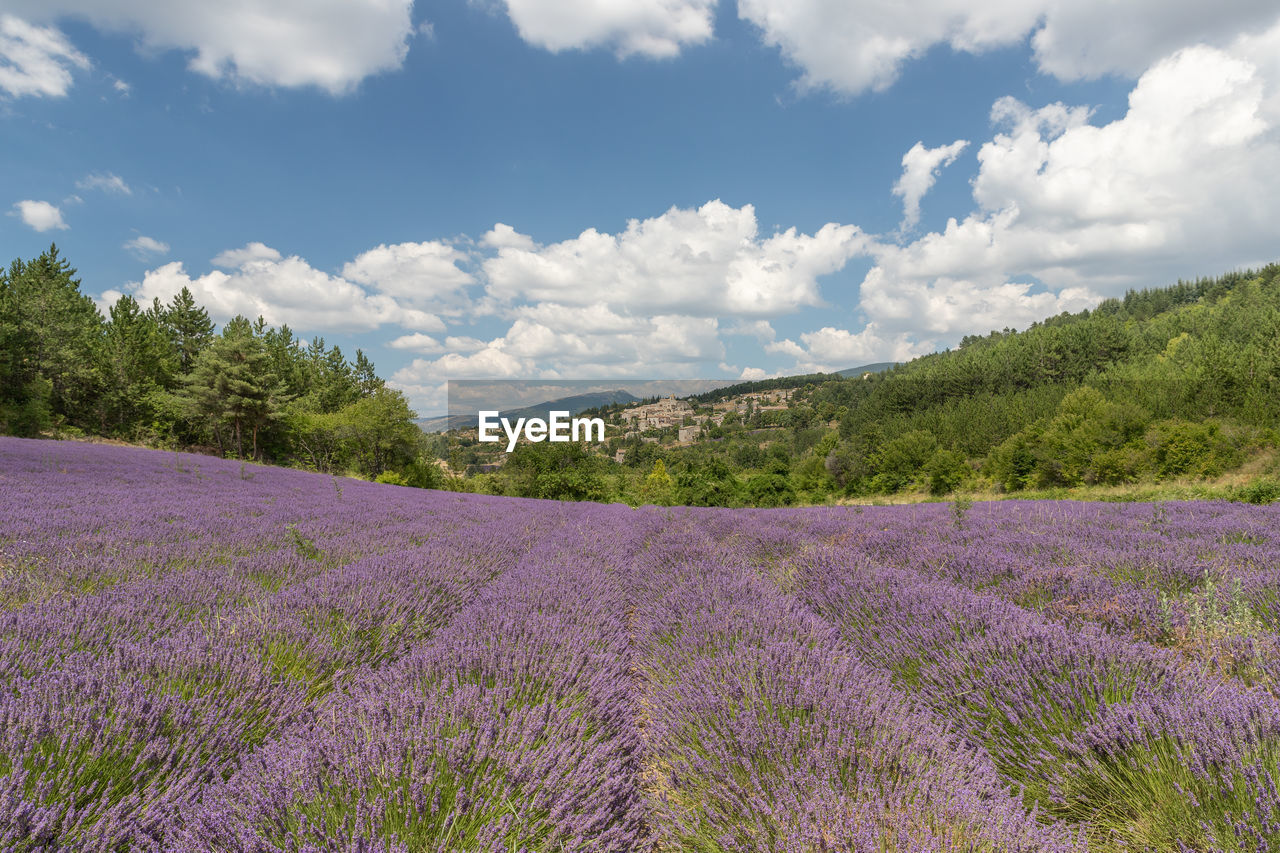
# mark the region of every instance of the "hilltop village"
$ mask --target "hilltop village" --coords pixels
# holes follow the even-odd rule
[[[587,410],[581,414],[602,417],[606,424],[606,442],[596,447],[596,452],[620,464],[626,462],[629,446],[638,443],[674,448],[689,446],[699,441],[721,439],[726,427],[753,425],[763,438],[784,426],[776,416],[787,411],[801,399],[799,388],[782,388],[739,393],[711,401],[702,401],[696,397],[680,398],[673,395],[630,404],[622,404]],[[456,474],[486,473],[500,470],[510,455],[501,447],[477,442],[477,429],[453,430],[449,435],[456,448],[464,448],[461,454],[456,450],[442,467]]]

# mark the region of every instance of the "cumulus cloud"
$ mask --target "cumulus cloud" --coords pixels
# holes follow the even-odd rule
[[[170,246],[166,243],[144,235],[140,235],[124,243],[122,247],[143,259],[151,256],[167,254],[170,250]]]
[[[1274,260],[1274,223],[1280,215],[1280,131],[1280,66],[1269,47],[1280,46],[1280,28],[1252,37],[1230,52],[1202,45],[1176,51],[1141,75],[1130,96],[1128,113],[1113,122],[1095,125],[1089,108],[1054,104],[1034,108],[1007,97],[991,109],[997,132],[978,151],[979,171],[973,182],[975,211],[905,245],[876,241],[869,250],[875,262],[861,283],[859,308],[869,321],[863,329],[852,331],[829,327],[765,345],[765,351],[796,360],[794,370],[830,370],[866,361],[901,360],[950,342],[962,334],[1026,325],[1047,316],[1087,308],[1130,287],[1163,284],[1176,278]]]
[[[281,260],[282,256],[279,251],[260,242],[255,241],[247,244],[243,247],[224,251],[212,259],[211,263],[215,266],[227,269],[233,269],[246,266],[256,262],[272,262]]]
[[[370,330],[383,325],[395,325],[412,330],[442,332],[445,324],[435,315],[398,302],[390,294],[372,293],[347,279],[317,270],[297,255],[288,257],[261,243],[251,243],[240,249],[223,252],[212,261],[219,268],[193,278],[179,261],[146,272],[142,282],[131,287],[132,294],[145,303],[157,297],[166,302],[185,286],[216,318],[227,319],[239,313],[251,318],[261,316],[273,325],[287,323],[296,328],[327,330]]]
[[[702,316],[771,316],[822,303],[816,278],[837,270],[868,245],[865,236],[855,226],[828,224],[811,236],[793,229],[761,238],[753,206],[733,208],[716,199],[695,210],[674,208],[655,218],[629,221],[626,230],[616,235],[589,229],[575,238],[547,246],[505,244],[483,264],[488,294],[499,302],[517,300],[582,306],[606,299],[610,305],[623,305],[634,311]]]
[[[431,336],[420,333],[415,333],[396,338],[389,343],[389,347],[427,354],[433,354],[446,352],[459,353],[477,352],[486,348],[488,343],[478,339],[465,336],[447,336],[443,343]]]
[[[496,249],[508,248],[531,251],[536,247],[532,238],[527,235],[518,233],[512,226],[502,223],[498,223],[481,238],[481,245]]]
[[[1280,116],[1268,104],[1279,80],[1242,58],[1212,47],[1185,48],[1153,66],[1134,86],[1126,116],[1104,125],[1091,124],[1089,110],[1056,104],[1034,109],[1009,98],[996,103],[991,115],[1001,130],[978,151],[979,171],[972,184],[978,210],[906,246],[878,245],[872,250],[877,262],[861,286],[862,307],[872,318],[897,328],[920,324],[934,334],[1018,325],[1064,310],[1079,310],[1105,295],[1119,295],[1127,287],[1167,282],[1177,277],[1270,261],[1275,251],[1273,224],[1280,212]]]
[[[1225,47],[1242,32],[1265,30],[1278,19],[1272,0],[1228,0],[1212,5],[1182,0],[1134,0],[1119,4],[1106,0],[996,0],[980,4],[962,0],[925,0],[907,5],[886,2],[850,3],[839,0],[738,0],[739,15],[757,26],[765,43],[775,47],[801,70],[801,88],[828,88],[848,94],[885,89],[896,80],[904,63],[921,56],[936,44],[971,53],[1015,45],[1030,36],[1040,70],[1063,79],[1091,78],[1114,72],[1135,76],[1159,59],[1184,46],[1201,43]]]
[[[120,176],[108,172],[106,173],[97,173],[88,175],[76,182],[77,188],[84,190],[98,190],[109,193],[124,195],[132,195],[132,190],[129,186]]]
[[[662,315],[635,320],[625,332],[607,332],[597,328],[576,327],[566,318],[555,318],[549,311],[545,323],[524,317],[516,320],[504,335],[490,341],[446,339],[451,351],[435,359],[418,359],[393,374],[392,381],[405,392],[433,387],[446,379],[485,378],[634,377],[638,375],[689,376],[698,374],[700,364],[723,359],[724,349],[718,335],[718,323],[715,319],[673,315]],[[470,344],[470,351],[460,351],[458,344]]]
[[[0,15],[0,90],[12,97],[31,96],[63,97],[73,83],[72,70],[90,68],[90,60],[73,47],[63,33],[51,26],[36,26],[10,14]]]
[[[46,201],[30,200],[23,200],[14,204],[11,215],[16,214],[28,226],[38,232],[43,232],[51,230],[65,230],[70,227],[63,221],[61,210],[56,206]]]
[[[766,351],[784,354],[796,358],[796,372],[833,372],[877,361],[905,361],[931,350],[933,342],[917,340],[907,332],[886,335],[877,323],[872,322],[857,333],[831,327],[824,327],[816,331],[800,334],[801,344],[788,339],[767,346]]]
[[[389,342],[388,346],[394,349],[407,350],[424,353],[436,353],[443,352],[444,348],[436,338],[422,333],[415,333],[398,337]]]
[[[508,15],[524,41],[553,52],[600,47],[611,49],[620,57],[635,55],[663,58],[677,55],[683,47],[703,43],[712,37],[715,0],[616,0],[609,2],[594,0],[504,0]]]
[[[991,108],[995,133],[978,151],[979,170],[972,182],[975,210],[909,243],[875,242],[868,249],[875,263],[860,284],[858,308],[868,319],[863,329],[826,328],[766,344],[765,351],[795,360],[795,370],[844,368],[862,361],[899,360],[951,342],[963,334],[1027,324],[1064,311],[1079,311],[1131,287],[1160,285],[1182,277],[1274,261],[1274,223],[1280,216],[1280,27],[1243,37],[1225,50],[1201,44],[1181,49],[1153,64],[1134,84],[1125,116],[1098,123],[1088,107],[1057,103],[1034,107],[1009,97]]]
[[[363,253],[343,267],[342,274],[345,278],[371,287],[406,303],[429,310],[456,313],[466,302],[464,289],[475,282],[474,276],[457,266],[469,257],[449,244],[437,241],[416,243],[384,244]]]
[[[902,158],[903,173],[893,188],[893,193],[902,198],[904,211],[900,231],[905,232],[917,226],[920,215],[920,203],[923,197],[933,186],[941,169],[951,164],[968,144],[967,140],[957,140],[951,144],[931,149],[925,147],[918,141]]]
[[[1032,43],[1041,69],[1062,79],[1094,78],[1112,72],[1136,77],[1153,64],[1181,48],[1197,44],[1222,47],[1230,46],[1241,33],[1263,32],[1276,23],[1280,13],[1270,0],[1228,0],[1214,5],[1182,0],[1134,0],[1120,4],[1098,0],[1075,2],[1057,0],[1048,6],[1042,26],[1035,32]]]
[[[752,337],[763,344],[776,340],[776,332],[770,322],[766,320],[740,321],[725,329],[725,334]]]
[[[336,95],[350,92],[367,76],[401,67],[413,29],[410,14],[413,0],[279,0],[267,4],[258,0],[230,0],[213,4],[199,0],[170,0],[164,4],[146,0],[10,0],[5,4],[29,19],[48,22],[67,17],[85,19],[100,29],[136,35],[147,50],[177,50],[191,53],[188,68],[211,78],[245,84],[286,87],[314,86]]]

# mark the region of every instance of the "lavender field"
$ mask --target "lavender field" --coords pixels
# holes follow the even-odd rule
[[[556,503],[409,489],[195,456],[122,447],[0,439],[0,850],[491,851],[835,851],[1280,850],[1280,508],[1227,504],[1097,504],[1041,502],[758,510],[674,509]]]

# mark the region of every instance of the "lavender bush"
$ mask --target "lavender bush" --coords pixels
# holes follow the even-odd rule
[[[569,504],[430,492],[136,448],[0,439],[0,847],[6,850],[301,851],[379,850],[845,851],[1280,850],[1280,509],[1234,504],[1111,505],[1049,502],[775,510],[729,510]]]

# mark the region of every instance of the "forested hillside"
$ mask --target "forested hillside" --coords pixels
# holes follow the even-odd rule
[[[1280,405],[1280,265],[1132,293],[1083,312],[1052,317],[1019,332],[1009,329],[965,338],[958,347],[867,376],[813,375],[741,383],[694,399],[707,406],[737,395],[789,387],[797,389],[785,410],[749,409],[703,431],[692,446],[619,438],[608,449],[625,451],[621,465],[570,450],[520,447],[504,471],[475,477],[470,488],[509,494],[707,505],[776,505],[911,493],[945,495],[957,490],[982,493],[1205,481],[1244,468],[1238,489],[1222,495],[1257,500],[1280,498],[1280,473],[1276,461]]]
[[[1130,293],[1122,300],[1106,300],[1094,310],[1051,318],[1019,333],[1009,330],[964,339],[956,350],[926,356],[866,382],[826,382],[812,395],[816,405],[838,406],[840,440],[826,466],[840,488],[856,492],[895,491],[926,475],[936,490],[947,490],[974,471],[1004,489],[1154,481],[1185,475],[1212,476],[1239,465],[1252,449],[1275,444],[1280,390],[1280,265],[1260,270]]]
[[[228,455],[340,472],[355,471],[374,478],[387,472],[428,485],[439,479],[438,468],[418,464],[420,434],[412,422],[414,415],[399,392],[387,388],[368,358],[358,349],[353,361],[319,337],[305,344],[285,325],[276,328],[237,316],[219,331],[186,287],[167,304],[140,305],[129,295],[120,296],[104,318],[90,298],[80,292],[76,271],[54,246],[30,262],[16,260],[0,274],[0,432],[22,436],[50,433],[66,436],[93,435],[169,447],[202,448]]]

